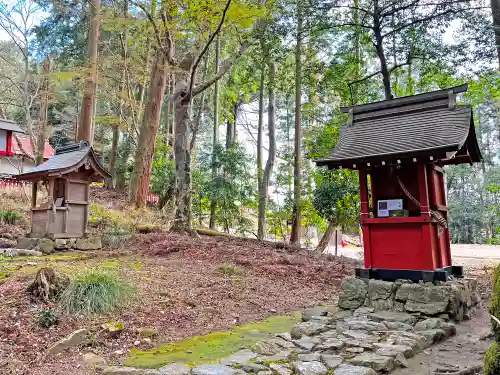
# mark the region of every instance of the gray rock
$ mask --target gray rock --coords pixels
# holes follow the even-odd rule
[[[345,349],[345,352],[357,354],[360,354],[364,352],[365,351],[364,348],[358,347],[349,347]]]
[[[317,306],[319,307],[308,308],[303,310],[302,313],[302,318],[303,322],[306,322],[310,320],[314,317],[327,316],[328,312],[328,311],[325,307]]]
[[[259,355],[258,354],[248,349],[244,349],[235,353],[228,357],[221,360],[221,364],[227,366],[247,364],[250,360],[255,358]]]
[[[379,280],[370,279],[368,283],[368,295],[371,301],[378,300],[385,300],[389,299],[392,295],[396,287],[396,283]]]
[[[398,354],[395,358],[394,361],[396,367],[402,368],[406,368],[408,367],[408,363],[406,359],[402,354]]]
[[[97,369],[101,369],[106,368],[107,364],[106,360],[102,357],[93,353],[89,352],[90,353],[85,353],[82,358],[86,365],[90,368]]]
[[[258,373],[262,371],[267,371],[270,369],[264,365],[260,364],[250,363],[245,363],[247,364],[238,365],[238,368],[242,370],[247,373]]]
[[[13,234],[9,233],[2,233],[1,232],[0,237],[3,238],[10,240],[15,240],[15,238]]]
[[[364,349],[371,350],[373,349],[373,343],[369,342],[362,341],[350,339],[345,339],[344,342],[345,346],[348,347],[359,347]]]
[[[278,364],[271,364],[269,367],[275,372],[279,375],[291,375],[292,373],[292,371],[282,365]]]
[[[347,338],[365,342],[372,343],[377,342],[379,341],[379,337],[374,335],[372,335],[362,331],[347,330],[342,333]]]
[[[342,364],[334,371],[333,375],[377,375],[377,374],[373,369],[366,367],[355,366],[347,364]]]
[[[386,356],[395,357],[401,353],[405,358],[409,358],[413,355],[413,351],[412,347],[404,345],[394,345],[387,343],[374,343],[373,345],[375,349],[375,353],[381,355]]]
[[[37,238],[21,237],[23,238],[19,238],[17,243],[16,248],[21,249],[25,249],[32,250],[37,246],[39,239]]]
[[[279,350],[281,350],[285,349],[290,350],[295,348],[294,344],[290,341],[285,340],[280,338],[275,338],[277,339],[269,340],[279,346],[281,349]]]
[[[189,375],[191,370],[192,369],[188,366],[182,363],[172,363],[162,367],[157,370],[159,374],[160,375]]]
[[[395,300],[394,301],[393,305],[392,310],[396,312],[405,312],[405,304],[406,303]]]
[[[321,340],[313,338],[307,336],[303,336],[298,340],[293,340],[293,343],[298,347],[302,349],[310,351],[317,345],[321,343]]]
[[[408,294],[408,300],[405,306],[405,309],[410,312],[420,312],[426,315],[437,315],[446,312],[450,303],[451,290],[450,286],[445,286],[425,285],[424,287],[411,289]]]
[[[311,352],[313,353],[308,353],[298,354],[297,356],[297,360],[300,361],[305,362],[309,362],[320,361],[320,354],[316,352]]]
[[[276,335],[278,337],[284,339],[282,340],[291,341],[292,339],[291,334],[288,332],[282,332],[284,333],[280,333]]]
[[[385,311],[392,310],[394,305],[394,300],[391,298],[387,299],[380,299],[371,301],[371,306],[377,311]]]
[[[102,248],[101,236],[88,236],[90,237],[86,237],[78,238],[76,241],[75,248],[79,250],[97,250]]]
[[[150,370],[127,367],[111,366],[104,369],[103,374],[104,375],[157,375],[160,373],[159,372],[155,370]]]
[[[375,331],[386,331],[387,327],[382,323],[380,323],[372,321],[349,321],[349,330],[353,330],[370,331],[368,332]]]
[[[369,315],[369,314],[374,312],[374,308],[372,307],[361,307],[357,309],[353,312],[354,317],[355,316],[362,316]]]
[[[76,238],[71,238],[67,240],[67,243],[68,249],[75,249],[76,247]]]
[[[420,331],[419,333],[426,338],[428,346],[433,344],[444,340],[447,337],[445,331],[441,329],[428,329],[430,330]]]
[[[268,370],[264,371],[260,371],[256,374],[259,375],[273,375],[273,372]]]
[[[192,369],[192,375],[233,375],[235,374],[235,370],[230,367],[219,364],[202,364]]]
[[[341,291],[339,295],[339,300],[338,304],[340,308],[345,309],[357,309],[363,305],[367,296],[367,286],[364,280],[354,278],[347,278],[342,281],[341,287]]]
[[[419,284],[409,283],[403,283],[397,290],[395,296],[396,301],[405,302],[408,300],[408,296],[412,293],[418,293],[423,289],[423,285]]]
[[[341,365],[343,361],[343,357],[339,355],[322,354],[321,356],[321,360],[326,366],[329,370],[335,369]]]
[[[353,315],[353,311],[351,310],[341,310],[333,313],[329,313],[328,315],[333,321],[340,320],[350,317]]]
[[[89,336],[89,331],[86,329],[79,329],[70,334],[69,336],[59,341],[50,347],[47,352],[49,354],[56,354],[61,352],[71,347],[75,347],[81,344],[86,341],[88,334]]]
[[[258,364],[263,364],[267,363],[278,362],[288,360],[291,354],[291,351],[282,351],[270,356],[261,356],[257,357],[252,361]]]
[[[464,309],[463,318],[463,320],[471,320],[476,314],[477,310],[476,306],[471,306],[470,308]]]
[[[0,248],[15,248],[17,243],[15,240],[4,238],[0,238]]]
[[[283,349],[273,340],[263,340],[256,342],[252,347],[253,351],[258,354],[265,355],[274,355],[281,351]]]
[[[387,341],[392,342],[397,345],[402,345],[407,346],[412,348],[412,356],[428,347],[427,338],[419,334],[415,334],[411,332],[394,331],[387,337]]]
[[[49,238],[40,238],[37,245],[37,249],[44,254],[50,254],[54,252],[54,241]]]
[[[302,375],[323,375],[327,374],[328,371],[327,367],[320,362],[302,362],[298,361],[293,363],[293,366],[297,374]]]
[[[294,339],[299,339],[303,336],[310,336],[315,335],[327,330],[326,324],[311,321],[307,321],[309,322],[304,322],[296,324],[291,331],[291,337]]]
[[[369,367],[376,371],[389,372],[393,370],[395,365],[394,361],[391,357],[383,356],[373,353],[363,353],[349,360],[350,364]]]
[[[373,313],[369,315],[369,318],[375,321],[380,322],[386,321],[389,322],[399,322],[411,325],[414,325],[417,319],[416,317],[412,315],[405,312],[385,311],[379,311]],[[413,285],[411,284],[403,284],[406,285]]]
[[[388,330],[407,331],[413,331],[414,327],[408,324],[403,323],[399,322],[393,322],[383,321],[382,323],[386,326]]]
[[[445,322],[442,319],[438,318],[429,318],[419,322],[415,325],[415,330],[418,331],[422,331],[426,330],[439,328],[440,324]]]
[[[68,247],[68,240],[66,239],[61,239],[59,238],[54,240],[54,248],[58,250],[67,249]]]
[[[318,350],[337,350],[337,351],[341,350],[344,346],[344,342],[336,338],[326,339],[322,344],[316,346],[317,351]]]

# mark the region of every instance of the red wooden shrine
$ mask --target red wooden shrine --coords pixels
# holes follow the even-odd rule
[[[446,197],[445,174],[444,165],[477,162],[482,159],[476,138],[471,107],[456,105],[456,94],[467,91],[467,84],[443,90],[351,107],[342,107],[342,111],[349,114],[348,124],[341,129],[339,143],[328,158],[315,161],[318,166],[326,166],[331,169],[342,168],[359,170],[361,210],[361,223],[363,238],[365,268],[355,270],[358,277],[390,280],[401,279],[424,280],[446,280],[450,275],[461,276],[461,267],[452,266]]]

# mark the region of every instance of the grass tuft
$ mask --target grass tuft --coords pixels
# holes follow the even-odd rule
[[[242,273],[242,270],[238,267],[233,264],[229,263],[222,263],[224,264],[220,264],[217,268],[218,272],[226,276],[232,276],[237,275]]]
[[[61,304],[65,312],[69,314],[82,314],[87,315],[104,313],[129,305],[134,295],[135,288],[126,281],[114,274],[102,270],[94,269],[80,275],[73,279],[68,287],[61,296]]]

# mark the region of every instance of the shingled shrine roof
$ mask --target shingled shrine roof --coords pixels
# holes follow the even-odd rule
[[[315,161],[318,166],[327,166],[331,168],[344,167],[356,169],[358,167],[384,164],[399,163],[409,160],[422,161],[436,160],[444,164],[452,164],[477,162],[482,159],[476,139],[471,106],[456,105],[456,94],[467,91],[467,84],[459,86],[437,91],[362,105],[341,108],[342,112],[349,114],[348,124],[342,127],[338,144],[327,158]]]
[[[45,162],[24,173],[13,176],[14,178],[22,180],[28,180],[61,175],[75,171],[84,165],[93,169],[94,174],[106,179],[112,177],[107,170],[102,166],[89,143],[84,140],[78,143],[62,147],[56,148],[55,154],[51,158]]]

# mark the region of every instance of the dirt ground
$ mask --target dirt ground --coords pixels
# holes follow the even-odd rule
[[[491,331],[489,327],[489,316],[484,308],[481,308],[473,319],[457,325],[457,335],[442,343],[431,347],[423,352],[408,360],[409,367],[405,369],[399,369],[390,374],[395,375],[434,375],[436,369],[447,369],[451,372],[465,369],[477,365],[482,365],[485,353],[489,347],[494,342],[492,338],[486,337]]]
[[[334,302],[341,279],[353,273],[352,263],[345,258],[313,257],[304,253],[290,253],[284,250],[261,245],[254,241],[238,241],[221,238],[205,237],[197,239],[171,234],[150,234],[137,236],[122,252],[66,253],[38,258],[0,259],[0,271],[12,274],[0,284],[0,374],[33,375],[86,375],[94,373],[81,364],[82,351],[76,350],[53,356],[44,356],[47,348],[76,329],[87,328],[95,338],[101,324],[108,322],[123,322],[126,328],[119,338],[109,341],[92,340],[87,349],[101,355],[111,364],[123,362],[131,348],[147,349],[170,341],[227,329],[237,324],[260,320],[268,316],[286,313],[323,302]],[[137,299],[130,308],[109,315],[86,318],[63,316],[59,325],[50,329],[41,328],[36,322],[36,314],[42,305],[31,302],[25,291],[27,284],[41,266],[50,266],[71,275],[93,267],[101,267],[117,273],[137,286]],[[138,338],[138,328],[150,328],[158,334],[150,344],[134,345]],[[231,275],[222,274],[219,267],[225,264],[232,264],[237,272]]]

